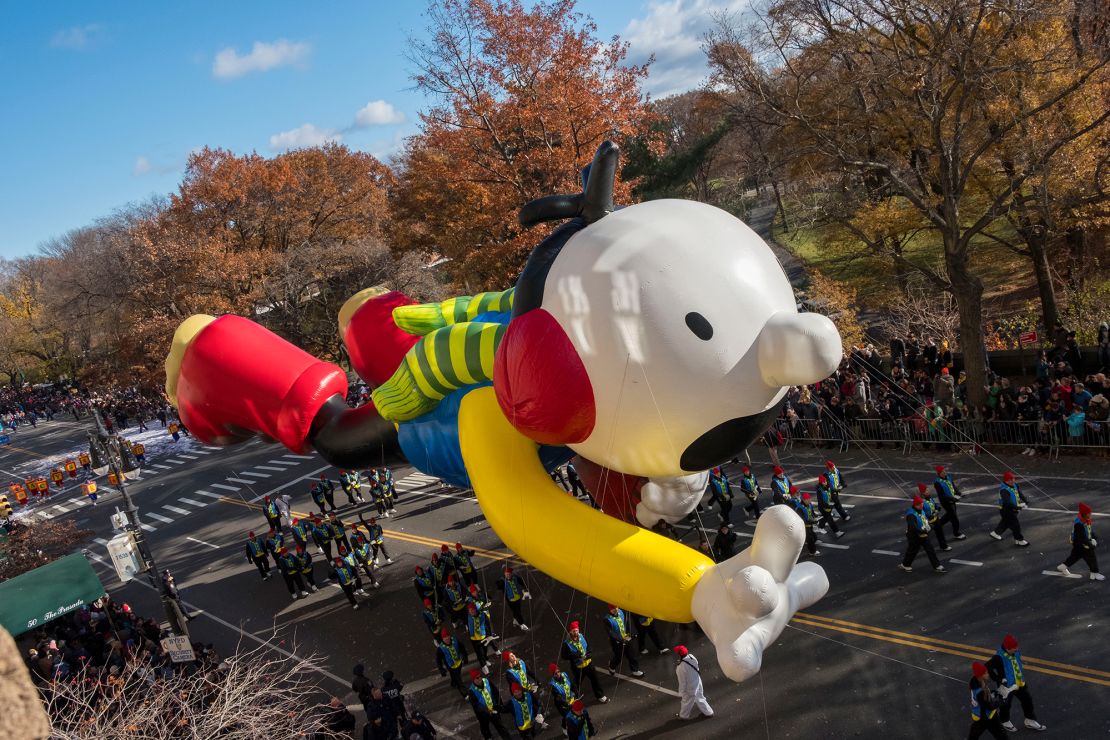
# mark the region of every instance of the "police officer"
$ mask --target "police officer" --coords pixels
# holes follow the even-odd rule
[[[603,691],[590,653],[587,638],[580,632],[580,622],[573,621],[568,624],[568,634],[562,643],[561,650],[562,657],[570,662],[575,685],[581,689],[583,678],[589,680],[595,697],[601,704],[610,701]]]
[[[716,502],[719,506],[721,522],[731,527],[731,510],[733,506],[731,485],[726,474],[718,467],[714,467],[710,472],[708,485],[711,493],[710,503]]]
[[[280,512],[276,504],[272,501],[270,496],[264,496],[262,509],[271,530],[276,530],[280,531],[282,529]]]
[[[552,663],[547,666],[550,678],[548,683],[554,708],[558,717],[563,718],[570,709],[570,704],[580,697],[578,691],[569,675],[559,669],[558,664]]]
[[[1000,716],[1002,727],[1008,731],[1013,732],[1017,730],[1010,719],[1011,705],[1015,696],[1019,699],[1025,719],[1024,727],[1042,732],[1047,728],[1037,720],[1032,698],[1026,682],[1018,640],[1014,636],[1008,634],[1003,639],[1002,644],[986,664],[990,675],[999,685],[999,693],[1002,697]]]
[[[301,596],[308,597],[296,558],[290,554],[286,547],[281,547],[278,554],[278,568],[284,579],[293,600],[297,599]]]
[[[646,638],[650,638],[655,647],[660,655],[666,654],[670,649],[664,646],[657,632],[654,618],[652,617],[634,614],[638,647],[640,654],[647,654],[648,650],[646,646]]]
[[[368,521],[364,519],[360,513],[359,517],[367,532],[367,539],[371,546],[373,554],[373,561],[375,565],[380,565],[380,560],[379,553],[386,556],[386,563],[391,564],[395,561],[389,555],[384,543],[384,530],[377,522],[376,517],[371,517]]]
[[[457,638],[451,634],[449,629],[444,626],[439,633],[436,642],[436,663],[441,676],[450,676],[450,685],[465,696],[466,690],[462,683],[461,672],[462,667],[468,659],[467,651]]]
[[[1092,527],[1092,508],[1085,503],[1080,502],[1070,538],[1071,552],[1063,563],[1057,566],[1057,570],[1065,574],[1071,574],[1068,567],[1083,559],[1089,568],[1090,574],[1090,580],[1099,581],[1105,580],[1105,576],[1099,572],[1096,553],[1097,541],[1095,533]]]
[[[314,576],[314,569],[311,555],[303,546],[298,544],[295,549],[294,557],[298,571],[313,593],[319,591]]]
[[[962,496],[953,480],[951,475],[947,473],[944,466],[938,464],[935,468],[936,475],[933,484],[940,505],[945,512],[939,521],[937,526],[938,530],[946,524],[951,523],[954,540],[964,540],[967,536],[961,532],[960,524],[957,512],[957,503]]]
[[[1013,472],[1007,471],[1003,476],[1003,481],[999,488],[1000,510],[1000,521],[997,527],[990,532],[990,536],[996,540],[1001,540],[1004,532],[1008,529],[1013,533],[1015,546],[1024,547],[1030,545],[1022,536],[1018,515],[1021,509],[1026,508]]]
[[[503,591],[505,600],[513,616],[513,623],[524,631],[529,631],[529,627],[524,618],[521,606],[524,600],[531,599],[531,595],[519,575],[514,574],[512,567],[506,563],[503,569],[503,577],[497,581],[497,588]]]
[[[761,513],[759,505],[759,497],[762,492],[756,477],[752,472],[750,466],[744,465],[741,470],[740,488],[749,502],[744,510],[758,519]]]
[[[817,481],[816,491],[817,497],[817,507],[821,529],[832,530],[835,537],[840,538],[845,534],[837,525],[832,517],[835,506],[832,487],[828,478],[825,474],[819,474]]]
[[[476,584],[476,569],[472,561],[475,551],[471,549],[464,548],[462,544],[457,542],[455,545],[454,559],[457,571],[467,586]]]
[[[972,664],[972,670],[973,676],[969,682],[969,687],[971,695],[971,709],[972,721],[969,733],[969,740],[976,740],[986,732],[990,733],[993,738],[1000,740],[1006,736],[999,717],[999,697],[987,682],[988,670],[986,665],[977,661]]]
[[[331,578],[340,586],[355,611],[360,606],[355,598],[355,586],[357,582],[357,576],[349,566],[342,558],[338,556],[334,558]]]
[[[936,534],[937,539],[940,551],[951,551],[952,547],[948,545],[944,535],[943,530],[939,525],[940,517],[940,508],[936,501],[932,498],[933,491],[924,483],[919,483],[918,486],[919,495],[923,498],[923,508],[922,510],[931,531]]]
[[[564,716],[564,727],[569,740],[586,740],[595,737],[595,729],[589,714],[581,700],[575,700],[571,705],[570,711]]]
[[[771,480],[772,498],[772,504],[777,505],[784,504],[789,497],[792,486],[790,480],[785,474],[783,468],[776,465],[773,469],[773,475]]]
[[[929,533],[930,527],[923,512],[924,500],[921,496],[914,496],[911,507],[906,511],[905,518],[907,525],[907,550],[899,567],[906,572],[912,572],[912,563],[919,551],[924,549],[934,570],[941,573],[946,572],[945,567],[941,565],[929,540]]]
[[[833,460],[826,460],[825,465],[826,466],[828,483],[832,493],[832,501],[835,508],[842,521],[848,521],[852,518],[846,511],[840,501],[840,494],[845,487],[845,482],[842,474],[836,465]]]
[[[634,677],[640,677],[644,675],[639,667],[638,660],[630,646],[633,638],[631,624],[627,614],[615,605],[609,604],[605,621],[612,652],[608,668],[610,675],[615,675],[621,664],[622,658],[626,658],[630,669],[630,674]]]
[[[492,740],[491,728],[496,729],[500,738],[507,740],[512,737],[502,723],[500,716],[502,704],[496,687],[477,670],[470,670],[470,683],[467,693],[467,698],[471,705],[479,725],[482,737],[486,740]]]
[[[269,559],[263,542],[258,540],[255,533],[252,531],[248,533],[248,538],[245,549],[247,560],[258,568],[262,580],[268,580],[271,576]]]

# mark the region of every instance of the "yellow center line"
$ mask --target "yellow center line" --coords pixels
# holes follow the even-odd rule
[[[48,458],[49,456],[11,444],[4,445],[4,448],[19,451],[36,457],[43,458]]]
[[[811,620],[807,616],[798,615],[791,621],[813,627],[878,640],[895,644],[977,660],[987,661],[995,652],[983,647],[968,646],[969,650],[958,650],[940,646],[924,641],[916,641],[884,636],[868,630],[887,631],[859,624],[860,630]],[[1025,664],[1025,670],[1110,687],[1110,681],[1079,674],[1088,670],[1077,666],[1067,666],[1072,672],[1059,671],[1035,665]],[[1029,662],[1023,654],[1023,662]]]

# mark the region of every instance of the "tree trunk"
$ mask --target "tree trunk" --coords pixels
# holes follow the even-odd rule
[[[981,280],[970,271],[966,250],[946,242],[958,240],[958,234],[945,234],[945,264],[959,316],[960,344],[963,356],[964,368],[967,374],[967,401],[977,409],[985,406],[988,368],[982,316],[982,306],[983,286]]]
[[[1068,230],[1066,234],[1066,241],[1068,246],[1070,259],[1069,272],[1069,283],[1081,290],[1085,285],[1088,269],[1086,263],[1087,233],[1084,228],[1077,226]]]
[[[1041,304],[1043,325],[1045,332],[1049,332],[1058,319],[1058,309],[1054,285],[1050,268],[1048,263],[1047,252],[1043,233],[1024,233],[1022,235],[1029,249]]]
[[[777,181],[772,180],[772,187],[775,198],[777,213],[781,219],[782,229],[785,233],[789,228],[784,204],[779,186]]]

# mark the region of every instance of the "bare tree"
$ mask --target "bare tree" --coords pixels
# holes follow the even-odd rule
[[[321,693],[319,687],[309,678],[312,668],[320,666],[319,658],[295,659],[277,655],[265,647],[233,655],[215,666],[179,668],[168,675],[145,660],[141,653],[115,672],[87,668],[41,688],[51,723],[53,740],[102,740],[109,738],[208,740],[256,740],[260,738],[330,738],[324,716],[308,698]]]

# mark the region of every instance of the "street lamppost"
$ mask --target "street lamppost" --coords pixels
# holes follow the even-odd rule
[[[138,509],[131,500],[126,488],[125,479],[134,479],[139,473],[138,463],[127,442],[117,435],[109,435],[105,427],[99,407],[92,408],[96,429],[88,432],[90,454],[93,470],[98,476],[110,470],[116,478],[118,489],[123,497],[125,505],[124,511],[128,524],[127,528],[144,563],[150,584],[160,596],[172,633],[189,638],[187,621],[177,605],[162,588],[158,567],[146,541],[139,519]]]

